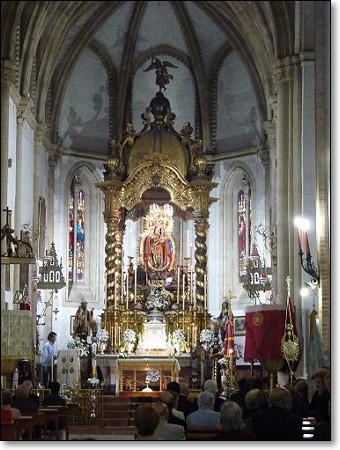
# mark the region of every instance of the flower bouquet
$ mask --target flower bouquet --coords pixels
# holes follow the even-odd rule
[[[109,332],[107,330],[103,329],[99,329],[96,335],[98,345],[99,344],[105,344],[107,341],[109,337]]]
[[[186,340],[185,332],[181,329],[176,329],[172,334],[172,338],[174,343],[180,343],[180,344],[185,342]]]
[[[69,340],[67,344],[67,348],[73,349],[77,349],[80,358],[85,358],[88,356],[89,352],[89,344],[84,340],[77,337],[74,339]]]
[[[212,330],[208,329],[203,329],[200,334],[200,343],[201,343],[203,348],[207,351],[213,346],[214,342],[214,333]]]
[[[100,387],[100,381],[99,379],[94,377],[91,377],[87,379],[87,387],[90,389],[96,389]]]
[[[103,329],[99,329],[97,332],[96,337],[96,341],[98,345],[98,349],[100,354],[104,354],[104,351],[106,347],[106,342],[107,342],[109,338],[109,334],[107,330]]]
[[[123,331],[122,336],[122,341],[125,343],[134,343],[136,340],[136,334],[134,330],[130,329],[127,329]]]
[[[124,342],[127,353],[129,354],[132,352],[134,345],[134,344],[136,341],[136,334],[134,330],[130,329],[127,329],[123,331],[122,336],[122,341]]]

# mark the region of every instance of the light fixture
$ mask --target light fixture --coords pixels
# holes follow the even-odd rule
[[[309,228],[309,220],[298,217],[294,222],[298,230],[298,237],[299,253],[301,265],[303,269],[311,278],[311,284],[315,286],[319,285],[319,276],[317,268],[312,260],[312,254],[311,256],[309,241],[307,232]],[[305,254],[302,249],[303,242],[304,240]]]

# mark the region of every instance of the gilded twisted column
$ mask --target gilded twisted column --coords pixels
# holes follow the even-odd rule
[[[202,307],[202,310],[205,306],[204,304],[205,296],[205,291],[207,276],[207,246],[206,242],[207,238],[207,232],[209,227],[208,218],[204,217],[199,217],[194,219],[196,236],[195,239],[195,262],[196,284],[196,303],[198,308]]]

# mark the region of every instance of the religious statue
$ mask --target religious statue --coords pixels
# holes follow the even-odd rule
[[[167,68],[168,67],[176,68],[179,66],[175,66],[172,62],[166,61],[161,62],[158,58],[154,57],[153,56],[151,63],[144,71],[144,72],[149,71],[153,69],[156,69],[156,84],[157,86],[158,84],[160,92],[161,90],[165,91],[166,89],[165,84],[168,84],[170,79],[174,79],[172,75],[168,73]]]
[[[169,267],[171,263],[173,250],[171,240],[165,236],[164,232],[163,227],[155,226],[153,235],[146,238],[145,245],[144,262],[146,267],[153,270],[158,271],[163,271]]]
[[[97,324],[93,317],[94,307],[90,312],[87,308],[87,300],[82,299],[76,313],[74,322],[73,333],[73,338],[78,337],[86,341],[91,331],[92,331],[94,335],[97,331]]]

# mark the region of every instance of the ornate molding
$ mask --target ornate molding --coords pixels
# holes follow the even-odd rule
[[[1,81],[9,83],[15,85],[17,79],[18,73],[18,69],[19,61],[7,60],[2,60],[1,63]]]
[[[268,145],[269,143],[270,148],[275,148],[276,144],[276,123],[273,119],[273,121],[264,121],[263,124],[263,129],[265,133],[267,139]]]
[[[268,167],[270,164],[270,153],[268,148],[264,147],[263,147],[258,150],[258,155],[264,167]]]
[[[167,158],[163,155],[152,154],[146,157],[146,162],[135,168],[124,184],[124,191],[122,197],[122,203],[126,209],[130,210],[135,205],[140,202],[141,197],[144,192],[150,189],[159,187],[168,191],[171,197],[171,201],[182,209],[192,208],[194,203],[193,191],[190,185],[183,177],[177,168],[166,162]]]
[[[296,65],[300,64],[300,60],[299,56],[289,56],[285,58],[277,60],[273,67],[273,76],[274,82],[278,83],[291,81],[294,77],[295,67]]]

